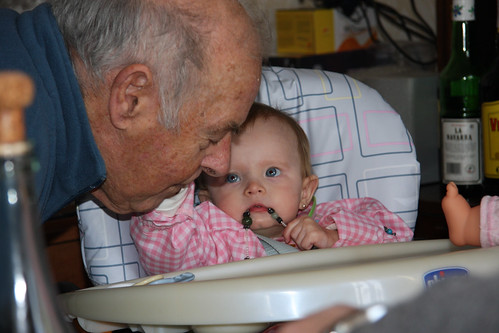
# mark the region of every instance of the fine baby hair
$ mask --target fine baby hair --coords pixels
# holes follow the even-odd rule
[[[302,174],[303,178],[313,175],[310,154],[310,145],[307,135],[297,121],[286,113],[265,104],[255,102],[252,106],[244,123],[235,131],[234,135],[235,139],[245,133],[250,127],[254,126],[257,119],[262,119],[267,120],[271,118],[275,118],[282,124],[289,127],[296,136],[297,142],[297,150],[300,156],[300,161],[302,169]],[[198,189],[198,195],[200,202],[211,199],[206,187],[207,175],[203,173],[196,180],[196,185]]]
[[[250,110],[246,120],[236,133],[236,136],[242,134],[248,127],[253,126],[256,120],[262,118],[265,120],[272,118],[276,118],[282,123],[290,127],[293,132],[295,133],[298,144],[297,148],[300,155],[303,174],[303,178],[313,174],[310,157],[310,144],[307,136],[296,120],[287,114],[272,107],[264,104],[255,102]]]
[[[296,147],[299,157],[301,168],[301,174],[303,179],[313,176],[313,179],[317,178],[313,174],[310,156],[310,145],[307,135],[297,121],[289,115],[279,110],[264,104],[255,102],[251,108],[245,122],[235,131],[233,140],[237,141],[237,138],[243,135],[250,128],[252,128],[257,120],[262,120],[266,121],[270,119],[276,119],[280,125],[288,127],[296,137]],[[211,177],[203,174],[197,179],[198,195],[200,201],[210,200],[210,195],[205,182]],[[270,207],[266,210],[276,221],[286,227],[280,216]],[[244,222],[249,220],[249,224],[251,224],[251,219],[249,216],[249,211],[246,211],[243,217],[243,225],[250,226]],[[299,208],[303,209],[307,207],[308,203],[302,203]],[[295,142],[289,142],[289,145],[293,146]]]

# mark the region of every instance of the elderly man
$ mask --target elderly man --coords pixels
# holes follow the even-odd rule
[[[204,1],[160,0],[54,0],[22,14],[5,9],[0,10],[0,70],[22,70],[33,78],[36,88],[35,102],[26,112],[27,135],[34,143],[35,153],[42,166],[36,177],[41,215],[43,220],[80,195],[92,191],[93,195],[110,209],[118,213],[149,211],[166,198],[172,197],[204,171],[213,175],[227,173],[231,134],[244,120],[258,90],[261,66],[261,44],[254,24],[237,0]]]

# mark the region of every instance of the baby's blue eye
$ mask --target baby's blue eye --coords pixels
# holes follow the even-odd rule
[[[235,183],[239,181],[240,181],[240,177],[236,174],[228,174],[226,177],[226,182],[229,183]]]
[[[268,169],[267,170],[265,174],[267,177],[276,177],[280,175],[280,171],[279,169],[275,167],[272,167]]]

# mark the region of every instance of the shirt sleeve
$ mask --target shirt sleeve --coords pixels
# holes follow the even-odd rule
[[[256,235],[231,218],[208,201],[198,206],[187,214],[179,213],[172,217],[165,216],[161,212],[155,211],[144,215],[134,216],[131,222],[131,234],[137,248],[141,264],[148,274],[158,274],[235,261],[264,256],[265,252]]]
[[[499,196],[484,196],[481,201],[480,208],[480,242],[482,247],[488,247],[495,246],[499,245]]]
[[[347,199],[324,203],[317,206],[317,211],[318,223],[323,227],[329,229],[337,229],[339,238],[333,247],[338,247],[370,244],[411,241],[413,237],[413,232],[401,218],[387,209],[382,203],[375,199],[371,198],[360,198],[358,199]]]

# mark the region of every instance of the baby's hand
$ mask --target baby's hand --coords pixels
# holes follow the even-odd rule
[[[300,250],[309,250],[314,246],[317,248],[331,248],[338,239],[338,234],[337,230],[329,230],[323,228],[310,217],[306,216],[302,216],[297,218],[289,223],[287,225],[283,232],[283,237],[288,244],[293,240]]]

